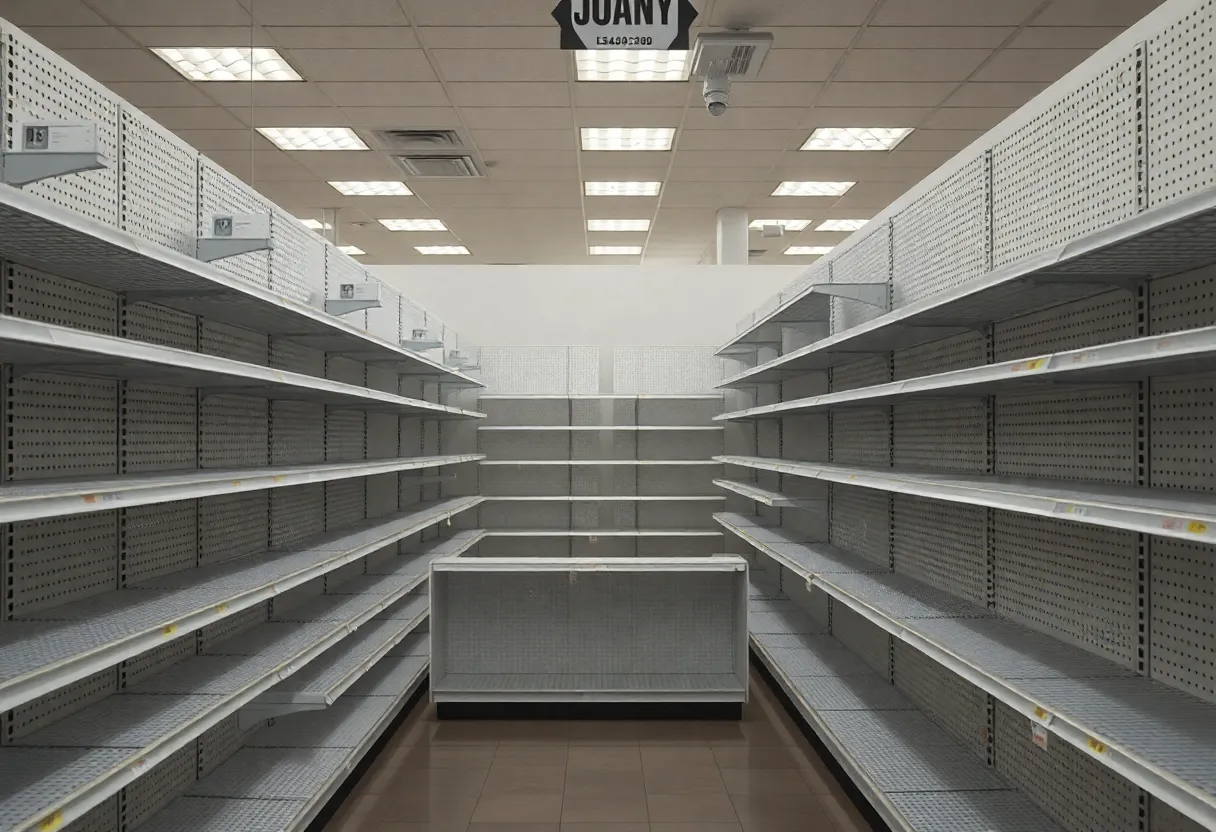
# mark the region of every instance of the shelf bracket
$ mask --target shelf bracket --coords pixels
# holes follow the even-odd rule
[[[446,345],[441,341],[419,340],[401,340],[400,345],[401,347],[415,351],[424,351],[443,348]]]
[[[372,300],[328,299],[325,302],[325,311],[331,315],[342,316],[356,312],[380,307],[379,299]]]
[[[0,153],[3,171],[1,177],[4,183],[19,187],[47,179],[78,173],[109,168],[109,162],[103,155],[93,152],[18,152]]]
[[[858,302],[884,310],[890,310],[889,285],[886,281],[882,283],[838,283],[816,284],[811,288],[814,292],[844,299]]]
[[[266,238],[250,238],[198,237],[196,241],[196,256],[199,261],[208,262],[254,252],[274,250],[273,240]]]

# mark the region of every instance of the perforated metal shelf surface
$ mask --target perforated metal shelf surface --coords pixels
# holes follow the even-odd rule
[[[672,702],[740,702],[746,700],[746,687],[732,674],[631,674],[627,673],[577,674],[528,673],[524,674],[478,674],[446,673],[440,678],[433,678],[431,682],[436,700],[448,702],[492,702],[513,701],[546,702],[607,701]]]
[[[596,426],[574,425],[556,425],[554,426],[478,426],[479,431],[517,432],[524,431],[557,432],[605,432],[609,431],[640,432],[662,431],[675,432],[689,432],[720,431],[724,428],[717,426],[668,426],[612,425]]]
[[[483,498],[487,502],[621,502],[627,503],[634,502],[723,502],[726,497],[710,496],[650,495],[616,495],[610,496],[588,495],[555,495],[551,496],[490,496]]]
[[[719,487],[765,505],[777,508],[806,509],[826,510],[827,506],[826,496],[824,499],[792,497],[763,488],[753,482],[723,479],[714,479],[713,484]]]
[[[681,574],[711,572],[746,572],[747,561],[738,555],[725,554],[692,558],[672,557],[603,558],[583,557],[566,558],[490,557],[434,560],[431,564],[432,573],[448,572],[459,573],[480,572],[503,573],[579,572],[670,573],[675,571]]]
[[[479,394],[478,398],[482,400],[635,400],[719,400],[723,398],[723,393],[677,394],[588,394],[580,393],[558,394],[541,393],[537,394],[486,393]]]
[[[485,455],[475,454],[452,455],[266,468],[217,470],[205,469],[182,473],[131,474],[118,478],[9,483],[0,486],[0,522],[11,522],[111,510],[219,495],[226,495],[438,467],[482,460]]]
[[[816,626],[797,622],[810,616],[790,611],[786,634],[752,635],[751,646],[834,756],[892,829],[910,832],[977,832],[1061,832],[1057,826],[1027,799],[916,709],[914,704],[831,636],[799,634]],[[752,619],[771,606],[771,602],[752,601]],[[774,647],[779,636],[784,647]]]
[[[632,538],[643,537],[720,537],[723,533],[714,529],[621,529],[617,528],[599,529],[541,529],[485,529],[485,536],[493,538],[510,537],[626,537]]]
[[[1202,824],[1216,823],[1216,704],[1205,703],[1165,685],[1136,675],[1133,671],[1013,623],[995,619],[991,611],[968,603],[903,575],[842,570],[838,558],[826,572],[808,566],[822,562],[818,544],[804,545],[782,529],[765,529],[766,543],[747,533],[750,523],[736,515],[715,515],[720,523],[765,553],[803,549],[802,557],[778,557],[781,563],[824,592],[1073,745]],[[784,538],[784,547],[775,547],[771,541]]]
[[[1004,510],[1097,526],[1126,530],[1210,544],[1216,542],[1216,494],[1160,488],[1146,488],[1088,483],[854,467],[836,464],[797,462],[759,457],[721,456],[713,458],[718,462],[840,484]]]
[[[714,460],[700,459],[678,460],[603,459],[573,460],[493,460],[482,459],[480,464],[484,466],[519,466],[523,467],[534,466],[637,466],[713,466],[723,464]]]
[[[103,225],[17,188],[0,184],[0,226],[6,231],[0,243],[0,257],[40,267],[57,275],[111,291],[125,293],[169,307],[257,331],[298,340],[311,346],[396,370],[401,374],[435,377],[450,385],[484,387],[480,381],[423,355],[381,339],[325,312],[264,288],[247,283],[221,269],[111,226]]]
[[[835,410],[854,409],[936,399],[980,397],[1003,392],[1034,393],[1053,385],[1070,384],[1097,384],[1132,381],[1153,375],[1181,375],[1210,369],[1216,357],[1216,326],[1148,337],[931,375],[900,381],[770,404],[722,414],[713,418],[723,421],[778,417]]]
[[[718,386],[729,388],[779,382],[808,372],[824,370],[856,361],[861,354],[889,352],[967,331],[998,321],[1112,289],[1130,281],[1193,270],[1216,261],[1216,241],[1211,233],[1216,207],[1216,192],[1206,190],[1145,211],[1123,221],[1039,253],[825,338],[731,377]],[[809,286],[734,338],[733,342],[785,312],[812,290]]]

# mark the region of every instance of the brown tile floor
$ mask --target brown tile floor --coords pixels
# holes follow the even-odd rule
[[[403,724],[327,826],[324,832],[860,832],[870,829],[761,680],[753,676],[751,699],[742,722],[438,722],[432,708],[422,703]]]

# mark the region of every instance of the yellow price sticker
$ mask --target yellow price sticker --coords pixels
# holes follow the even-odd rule
[[[1088,746],[1093,752],[1100,755],[1105,754],[1107,750],[1107,746],[1100,741],[1090,737],[1088,740]]]
[[[178,628],[177,624],[172,624],[162,627],[162,635],[166,637],[170,636],[177,632]]]
[[[1048,715],[1047,711],[1041,707],[1035,707],[1034,712],[1036,717],[1041,720],[1046,719]]]
[[[227,603],[221,603],[215,607],[216,613],[221,614],[226,613],[229,607]]]
[[[63,821],[62,812],[56,811],[44,818],[39,825],[39,829],[45,832],[57,829],[62,825]]]
[[[239,480],[233,480],[230,484],[234,487],[240,487],[241,485],[241,481]]]
[[[1188,532],[1195,534],[1203,534],[1207,532],[1208,528],[1207,524],[1197,521],[1191,521],[1187,527]]]
[[[1010,371],[1014,372],[1031,371],[1043,368],[1047,364],[1047,359],[1036,359],[1029,361],[1021,362],[1012,366]]]

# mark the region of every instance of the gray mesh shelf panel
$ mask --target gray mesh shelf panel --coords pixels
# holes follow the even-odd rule
[[[178,471],[196,467],[198,448],[197,424],[198,404],[196,390],[128,381],[121,389],[123,432],[120,449],[123,473],[162,471]]]
[[[834,586],[894,619],[900,621],[929,618],[979,618],[992,617],[993,613],[903,575],[883,574],[840,574],[827,576],[826,580]]]
[[[831,375],[832,383],[831,388],[834,393],[862,387],[872,386],[885,383],[891,380],[891,370],[886,358],[879,356],[865,358],[833,369]]]
[[[896,641],[894,645],[893,677],[895,686],[920,710],[940,725],[968,750],[980,757],[986,756],[987,736],[987,696],[985,692],[904,642]]]
[[[283,832],[291,827],[295,819],[304,809],[305,801],[257,799],[219,799],[195,797],[182,797],[175,800],[155,817],[157,832],[232,832],[237,829],[243,832]]]
[[[845,741],[849,751],[883,792],[926,792],[988,790],[1003,790],[1008,786],[996,775],[986,768],[975,758],[959,751],[956,745],[933,745],[917,742],[897,745],[873,744],[855,738]],[[865,716],[911,713],[898,711],[874,712],[836,712],[832,713],[855,713]]]
[[[246,747],[238,751],[226,762],[197,784],[188,792],[189,796],[226,797],[265,800],[310,800],[324,788],[349,755],[349,748],[295,748],[291,749]]]
[[[115,512],[14,523],[8,526],[6,560],[6,607],[10,616],[19,617],[85,597],[101,594],[114,588],[118,581],[117,561],[118,531]]]
[[[751,612],[749,616],[749,630],[754,633],[795,634],[802,633],[809,634],[822,632],[823,628],[809,617],[799,612],[788,613],[782,612]]]
[[[897,494],[893,496],[893,528],[892,542],[895,571],[934,586],[977,604],[986,605],[987,589],[986,580],[987,564],[986,539],[987,513],[985,508],[945,503],[909,495]]]
[[[916,710],[887,710],[883,711],[832,711],[821,714],[823,721],[845,746],[851,749],[857,748],[886,749],[937,747],[958,751],[954,739],[928,718]],[[966,762],[977,768],[975,761],[968,758]]]
[[[767,650],[777,664],[789,675],[795,677],[874,677],[874,672],[867,664],[837,641],[828,636],[815,637],[803,636],[803,646],[795,648],[771,648]],[[808,650],[807,644],[814,648]]]
[[[129,694],[187,694],[224,695],[236,693],[273,672],[283,661],[283,656],[277,651],[248,656],[230,655],[215,655],[193,656],[187,661],[167,669],[128,688]],[[290,650],[293,645],[289,639],[286,646]]]
[[[329,693],[352,674],[357,673],[361,665],[406,630],[413,619],[391,619],[363,626],[356,634],[344,640],[307,665],[304,669],[278,684],[272,691],[277,694],[305,693],[320,696]]]
[[[309,711],[276,719],[274,725],[260,731],[247,743],[246,748],[287,748],[310,749],[330,748],[353,749],[360,745],[392,708],[395,701],[387,697],[367,696],[344,698],[322,711]]]
[[[38,747],[79,747],[140,749],[157,740],[189,720],[203,715],[220,703],[222,697],[205,695],[160,696],[150,695],[116,694],[19,740],[20,745]],[[8,754],[9,749],[0,749],[0,756]]]
[[[131,754],[128,750],[112,748],[30,748],[6,747],[0,755],[0,780],[4,785],[3,795],[0,799],[0,823],[7,829],[35,814],[49,810],[56,797],[65,793],[81,783],[90,781],[127,760]]]
[[[836,463],[886,467],[890,465],[890,421],[889,408],[849,412],[846,417],[833,415],[832,452],[832,461]]]
[[[834,259],[831,264],[831,283],[889,283],[891,278],[892,244],[891,223],[887,222],[870,231],[857,243]],[[830,300],[831,318],[831,332],[837,333],[871,320],[881,315],[883,310],[877,307],[833,296]]]
[[[866,711],[889,710],[913,710],[914,706],[890,684],[871,676],[844,677],[807,676],[795,678],[794,685],[801,698],[816,711]]]
[[[890,563],[891,531],[890,497],[881,491],[831,484],[831,525],[830,538],[833,544],[863,557],[886,568]]]
[[[149,303],[128,303],[122,308],[121,332],[127,339],[182,349],[196,350],[198,341],[198,319],[192,314]]]
[[[350,688],[343,696],[348,697],[399,697],[405,689],[427,671],[429,660],[426,656],[414,655],[395,656],[391,655],[378,662],[376,666]]]
[[[986,791],[916,792],[891,793],[887,796],[890,801],[910,823],[913,829],[928,832],[973,832],[978,829],[987,832],[1060,832],[1060,827],[1039,811],[1029,799],[1016,791]]]
[[[587,346],[482,346],[479,352],[480,378],[486,385],[486,392],[505,394],[544,394],[597,393],[599,388],[599,348]]]
[[[263,623],[251,632],[247,631],[236,637],[228,639],[208,648],[204,652],[209,655],[218,656],[255,656],[265,650],[281,651],[291,655],[318,641],[334,629],[333,623],[326,621],[305,623],[293,622],[288,623],[278,622]]]
[[[118,474],[118,386],[116,382],[61,375],[36,373],[8,379],[5,404],[10,449],[6,455],[6,479],[11,482],[64,477],[70,475],[75,478]]]

